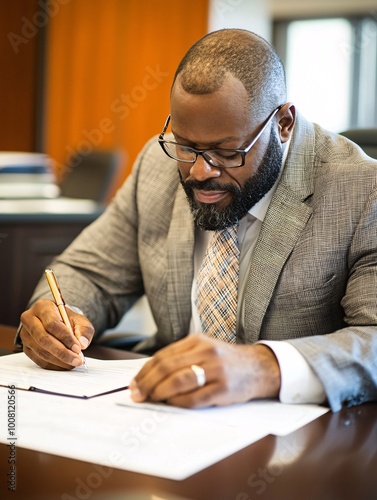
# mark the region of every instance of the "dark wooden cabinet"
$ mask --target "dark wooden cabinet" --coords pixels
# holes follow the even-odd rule
[[[20,315],[25,308],[38,281],[53,257],[61,253],[81,231],[85,227],[98,217],[103,210],[99,208],[91,212],[75,213],[0,213],[0,323],[10,325],[18,325]]]

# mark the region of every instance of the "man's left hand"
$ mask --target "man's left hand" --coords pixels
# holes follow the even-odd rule
[[[281,382],[279,365],[275,356],[270,348],[262,344],[250,345],[237,345],[229,344],[201,335],[195,334],[187,337],[158,351],[142,368],[130,385],[133,401],[140,402],[147,400],[158,401],[165,401],[170,404],[183,407],[198,407],[226,405],[245,402],[257,398],[274,398],[278,397]],[[203,386],[199,386],[197,376],[191,366],[196,365],[204,370],[205,376],[205,382]]]

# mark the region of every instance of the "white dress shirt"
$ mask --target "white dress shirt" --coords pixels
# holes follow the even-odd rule
[[[302,355],[290,343],[283,341],[262,341],[258,342],[267,345],[274,353],[279,363],[281,375],[281,387],[279,397],[282,403],[321,403],[325,401],[325,393],[323,387],[318,378]],[[243,324],[244,312],[244,299],[249,265],[259,234],[264,218],[284,167],[289,145],[286,145],[284,152],[282,168],[278,179],[272,188],[248,213],[240,222],[238,232],[238,240],[240,251],[240,260],[238,294],[238,303],[237,322]],[[192,315],[190,327],[190,332],[201,333],[201,324],[197,308],[195,304],[196,288],[196,276],[204,257],[207,247],[213,232],[196,229],[194,257],[194,277],[191,296],[192,308]]]

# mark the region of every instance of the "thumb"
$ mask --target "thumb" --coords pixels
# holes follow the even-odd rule
[[[91,342],[95,332],[94,326],[92,324],[84,314],[73,311],[69,306],[67,306],[68,312],[69,317],[75,337],[77,338],[81,345],[82,349],[86,349]]]

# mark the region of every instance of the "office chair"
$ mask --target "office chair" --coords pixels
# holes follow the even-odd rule
[[[362,148],[365,152],[367,154],[373,158],[377,159],[377,128],[367,128],[365,129],[352,129],[345,131],[340,134],[354,142]]]
[[[72,155],[68,163],[69,172],[60,184],[61,192],[61,196],[71,198],[91,199],[100,203],[105,203],[110,195],[114,182],[124,162],[125,155],[120,150],[94,150],[90,153],[84,155],[79,153]]]

